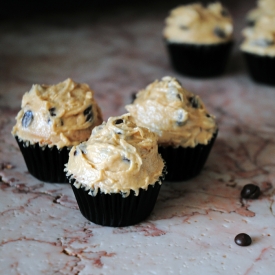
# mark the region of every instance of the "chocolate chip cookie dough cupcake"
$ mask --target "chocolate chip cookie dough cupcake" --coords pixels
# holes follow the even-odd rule
[[[158,140],[159,150],[167,166],[167,174],[164,180],[177,181],[187,180],[199,174],[205,163],[217,135],[218,129],[217,125],[213,116],[208,113],[203,103],[199,97],[188,91],[183,88],[179,81],[174,78],[168,76],[162,78],[160,82],[157,80],[139,92],[133,104],[127,105],[126,108],[134,118],[137,124],[147,128],[158,135]]]
[[[150,214],[154,207],[161,185],[161,181],[164,165],[162,158],[158,153],[157,140],[157,136],[145,128],[137,126],[129,113],[118,117],[111,117],[101,125],[94,128],[88,141],[72,148],[70,152],[69,159],[66,169],[68,177],[72,180],[72,187],[81,212],[85,218],[97,224],[108,226],[126,226],[138,223],[145,219]]]
[[[79,84],[69,79],[58,84],[50,86],[46,85],[33,85],[30,91],[25,93],[22,100],[21,109],[16,117],[16,123],[13,128],[12,133],[19,145],[29,171],[33,176],[43,181],[61,183],[68,182],[64,169],[64,165],[68,162],[69,150],[72,146],[88,139],[94,127],[102,123],[102,118],[101,111],[94,99],[94,93],[87,84]]]
[[[233,44],[233,28],[232,19],[228,11],[218,2],[204,6],[198,3],[180,6],[172,10],[167,18],[163,34],[171,61],[172,65],[176,71],[185,75],[197,77],[209,77],[219,75],[223,73],[225,68],[228,57]]]
[[[275,1],[269,1],[265,0],[259,2],[260,7],[255,11],[258,11],[257,16],[255,16],[256,12],[252,13],[254,16],[253,24],[251,24],[243,30],[244,40],[241,46],[241,50],[245,58],[248,70],[253,80],[257,82],[273,85],[275,85]],[[250,18],[252,17],[250,14]]]

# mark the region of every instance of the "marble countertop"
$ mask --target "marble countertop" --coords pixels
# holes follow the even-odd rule
[[[143,12],[129,7],[99,14],[91,11],[60,14],[42,15],[35,14],[27,19],[5,20],[0,26],[0,192],[0,274],[7,274],[181,274],[236,274],[245,275],[260,274],[265,275],[274,274],[275,262],[275,131],[275,88],[254,83],[248,75],[238,48],[241,38],[240,31],[244,24],[243,16],[250,7],[248,1],[234,1],[235,6],[231,8],[235,21],[235,31],[236,43],[225,74],[220,77],[208,79],[187,78],[174,72],[170,66],[161,35],[166,9],[147,10]],[[17,145],[10,133],[20,106],[22,96],[34,83],[55,84],[69,77],[78,82],[87,82],[95,92],[97,100],[103,111],[104,118],[125,113],[124,106],[130,102],[133,93],[165,75],[176,76],[187,89],[201,96],[210,112],[216,116],[219,126],[219,135],[202,173],[191,181],[174,183],[164,182],[153,213],[147,220],[135,226],[120,228],[102,227],[89,222],[80,214],[71,187],[65,184],[50,184],[39,181],[29,174]],[[253,183],[261,187],[261,196],[255,200],[240,199],[241,188],[248,183]],[[241,247],[235,244],[234,239],[237,234],[243,232],[249,234],[253,242],[249,247]]]

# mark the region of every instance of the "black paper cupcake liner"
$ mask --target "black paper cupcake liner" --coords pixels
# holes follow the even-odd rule
[[[135,193],[132,189],[128,197],[124,197],[119,193],[106,194],[99,191],[96,196],[88,195],[89,191],[81,187],[76,189],[72,181],[71,185],[77,201],[80,211],[85,218],[94,223],[105,226],[118,227],[128,226],[136,224],[146,219],[151,213],[155,205],[159,192],[161,186],[158,182],[153,185],[149,185],[147,190],[139,188],[139,195],[135,197]]]
[[[40,180],[51,183],[70,183],[64,171],[65,165],[68,161],[69,157],[69,151],[67,147],[62,147],[64,148],[59,149],[55,146],[51,147],[46,146],[44,147],[39,146],[39,142],[32,145],[27,145],[25,142],[20,140],[16,136],[16,140],[18,144],[24,158],[27,168],[31,175]]]
[[[165,177],[165,181],[185,181],[190,179],[198,175],[201,171],[208,157],[218,133],[217,131],[206,145],[198,144],[195,148],[189,147],[184,148],[180,146],[178,147],[169,146],[165,147],[159,146],[159,152],[164,160],[167,168],[167,173]]]
[[[246,52],[243,52],[243,53],[249,73],[253,80],[260,83],[271,85],[275,85],[275,57],[266,56],[262,56]]]
[[[207,45],[203,45],[179,43],[174,43],[166,41],[167,48],[170,58],[172,66],[175,70],[184,75],[195,77],[212,77],[220,75],[225,71],[226,64],[233,45],[233,41],[223,43]]]

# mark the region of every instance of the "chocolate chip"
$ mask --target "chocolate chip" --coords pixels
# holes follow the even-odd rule
[[[252,44],[256,46],[263,47],[268,47],[274,44],[274,41],[272,40],[266,39],[262,38],[264,39],[259,39],[252,41]]]
[[[184,101],[182,99],[182,96],[179,94],[177,94],[176,96],[180,101]]]
[[[257,199],[260,195],[261,192],[259,187],[253,184],[248,184],[244,186],[241,192],[241,197],[247,199]]]
[[[92,109],[92,106],[90,106],[86,108],[83,113],[84,113],[85,116],[91,113]]]
[[[185,117],[183,112],[182,110],[178,110],[178,114],[177,115],[178,117],[176,123],[177,126],[182,126],[184,125],[186,121],[185,122]]]
[[[78,151],[76,149],[74,152],[74,156],[78,155]]]
[[[33,114],[31,110],[29,110],[24,113],[24,114],[21,122],[23,127],[26,128],[32,123],[33,118]]]
[[[206,118],[207,116],[208,118],[212,116],[210,114],[206,114]]]
[[[92,106],[90,106],[83,111],[85,112],[83,112],[86,117],[86,123],[88,121],[92,121],[93,117],[92,108]]]
[[[54,107],[52,108],[50,108],[49,111],[51,116],[56,116],[55,110],[57,109]]]
[[[240,246],[248,246],[252,243],[252,239],[251,238],[248,234],[244,233],[241,233],[237,235],[234,240],[235,240],[235,243]]]
[[[227,37],[227,36],[224,30],[219,27],[216,27],[213,31],[216,36],[223,39]]]
[[[179,28],[182,30],[187,30],[190,29],[186,26],[182,25],[181,24]]]
[[[194,96],[194,97],[189,98],[189,102],[190,102],[192,107],[195,108],[199,108],[200,107],[200,103],[199,102],[198,97]]]
[[[246,22],[247,26],[251,27],[255,26],[256,22],[256,20],[247,20],[247,24]]]
[[[61,118],[60,120],[60,125],[63,126],[64,124],[63,120]]]
[[[129,159],[124,156],[123,159],[123,161],[130,163],[130,159]]]
[[[221,11],[221,15],[225,17],[228,17],[229,15],[229,13],[227,9],[223,8]]]
[[[133,92],[131,95],[131,99],[133,103],[137,97],[137,92]]]
[[[121,119],[119,119],[115,121],[116,126],[118,124],[122,124],[124,121]]]

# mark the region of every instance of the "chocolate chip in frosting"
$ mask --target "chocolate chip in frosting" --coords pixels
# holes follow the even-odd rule
[[[33,114],[31,110],[29,110],[24,113],[24,114],[21,122],[23,127],[26,128],[32,123],[33,118]]]
[[[265,39],[264,38],[260,39],[254,40],[252,42],[253,45],[261,47],[268,47],[274,44],[274,41],[269,39]]]
[[[223,39],[227,37],[227,36],[225,31],[219,27],[215,27],[213,31],[216,36]]]
[[[200,108],[200,105],[199,100],[197,96],[194,96],[189,98],[189,102],[190,102],[192,107],[195,108]]]
[[[229,12],[228,11],[226,8],[222,8],[221,13],[222,16],[227,17],[229,16]]]
[[[115,121],[116,126],[118,124],[122,124],[124,121],[121,119],[119,119]]]
[[[184,25],[180,25],[179,29],[180,28],[182,30],[188,30],[189,28],[188,27]]]
[[[56,108],[54,107],[52,108],[50,108],[49,111],[51,116],[56,116],[56,112],[55,114]]]
[[[129,159],[124,156],[123,158],[123,162],[124,161],[129,163],[130,161],[130,159]]]
[[[259,187],[253,184],[246,184],[243,188],[241,192],[241,197],[247,199],[257,199],[260,195],[261,192]]]
[[[92,106],[90,106],[83,111],[85,112],[83,112],[86,117],[86,123],[88,121],[92,121],[93,115],[92,110]]]
[[[185,118],[184,114],[182,110],[178,110],[178,115],[176,123],[177,126],[183,126],[185,123]]]

